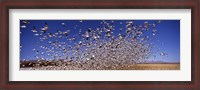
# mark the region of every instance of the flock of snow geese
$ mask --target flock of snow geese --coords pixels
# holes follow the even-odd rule
[[[162,21],[158,20],[153,23],[145,22],[141,25],[135,25],[133,20],[126,21],[125,25],[125,29],[120,28],[116,29],[113,23],[116,21],[102,20],[101,23],[101,27],[95,28],[89,28],[83,31],[81,29],[77,31],[77,35],[73,35],[69,36],[71,31],[72,30],[61,31],[63,30],[58,30],[53,33],[49,30],[51,28],[46,21],[43,26],[44,27],[40,28],[33,26],[32,30],[29,30],[40,40],[36,44],[40,49],[33,48],[32,50],[36,53],[35,60],[24,60],[20,61],[20,67],[23,68],[35,69],[56,70],[114,70],[123,67],[128,67],[129,65],[133,65],[139,63],[144,63],[152,54],[152,42],[157,34],[156,26]],[[31,24],[31,22],[27,20],[24,20],[22,25],[19,27],[23,28],[27,28],[27,24]],[[61,23],[62,27],[67,27],[67,23]],[[48,42],[48,46],[43,46],[42,42]],[[115,34],[115,30],[119,30],[119,34]],[[51,60],[46,59],[45,56],[51,57]],[[159,55],[165,55],[168,53],[162,53]],[[78,22],[82,23],[85,21],[81,20]],[[20,50],[24,46],[20,45]],[[73,28],[77,28],[77,24],[76,26]],[[77,39],[78,36],[81,39]],[[73,44],[67,44],[71,42]],[[144,34],[149,33],[151,34]],[[122,24],[122,22],[119,23]],[[65,39],[64,40],[59,39]]]

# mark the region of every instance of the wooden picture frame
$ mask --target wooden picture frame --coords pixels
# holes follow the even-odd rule
[[[0,79],[1,89],[4,90],[21,89],[19,90],[36,89],[73,89],[109,89],[107,90],[114,89],[123,89],[146,90],[200,90],[200,81],[199,74],[200,76],[199,55],[199,26],[200,18],[199,20],[200,10],[200,0],[122,0],[99,0],[95,1],[91,0],[65,0],[67,1],[62,0],[58,1],[54,0],[47,1],[31,0],[28,1],[24,0],[5,0],[1,2],[1,34],[0,32],[1,40],[1,51],[0,58],[1,62],[0,66],[1,70]],[[192,66],[191,81],[51,81],[9,81],[9,9],[191,9],[192,13],[192,50]]]

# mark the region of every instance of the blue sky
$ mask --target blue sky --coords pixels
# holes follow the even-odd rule
[[[79,31],[84,32],[88,30],[88,28],[94,29],[99,28],[97,27],[102,28],[101,24],[102,20],[82,20],[84,21],[76,20],[31,20],[27,21],[30,22],[25,24],[22,22],[25,20],[20,20],[20,26],[26,26],[24,27],[20,27],[20,33],[21,31],[20,38],[20,43],[22,47],[20,53],[20,60],[26,59],[29,60],[35,60],[36,58],[36,52],[37,50],[41,52],[42,50],[38,44],[36,43],[40,41],[39,38],[41,36],[37,36],[33,35],[36,33],[32,32],[35,26],[36,31],[41,33],[42,32],[41,27],[42,29],[45,25],[46,22],[48,25],[48,29],[46,32],[41,34],[56,33],[57,31],[61,31],[63,32],[69,30],[71,30],[70,31],[67,37],[69,38],[74,37],[79,41],[80,41],[82,36],[78,35]],[[153,28],[150,28],[150,30],[146,34],[154,38],[153,45],[155,51],[151,57],[147,60],[163,61],[168,62],[180,62],[180,20],[161,20],[161,23],[157,24],[156,27],[157,33],[154,37],[150,31]],[[125,34],[126,28],[126,22],[131,20],[105,20],[115,26],[114,28],[115,28],[113,35],[117,35],[120,33]],[[144,22],[148,22],[150,25],[158,21],[156,20],[134,20],[134,25],[144,25]],[[62,39],[58,39],[60,42],[64,42],[68,44],[69,45],[73,45],[73,42],[70,42],[66,40],[68,38],[64,38]],[[45,41],[40,45],[44,46],[48,47],[48,43],[49,42]],[[46,58],[50,59],[51,58],[47,56],[43,57]],[[161,55],[161,53],[166,53],[166,55]],[[57,39],[52,39],[51,41],[55,41]],[[123,30],[120,32],[119,28]],[[66,25],[62,25],[63,22]],[[34,52],[33,48],[34,49],[36,50]]]

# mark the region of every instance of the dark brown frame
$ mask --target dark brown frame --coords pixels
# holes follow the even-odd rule
[[[22,90],[33,89],[56,89],[54,90],[61,89],[108,89],[108,90],[112,89],[116,90],[117,89],[123,89],[146,90],[200,90],[200,81],[199,74],[200,76],[199,55],[199,35],[200,35],[199,31],[200,17],[199,19],[200,11],[200,0],[122,0],[84,0],[58,0],[60,1],[52,0],[45,0],[41,1],[37,0],[31,1],[33,0],[5,0],[1,2],[1,21],[0,25],[1,30],[0,33],[1,41],[0,66],[1,70],[0,75],[0,83],[1,85],[0,89],[5,90],[13,90],[18,89]],[[192,74],[192,81],[150,81],[151,82],[143,81],[108,81],[110,82],[104,81],[78,81],[80,82],[72,81],[68,81],[62,82],[54,81],[50,82],[46,81],[27,81],[29,82],[21,81],[9,81],[9,44],[9,9],[73,9],[100,9],[98,8],[104,9],[191,9],[192,11],[192,48],[192,71],[191,76]]]

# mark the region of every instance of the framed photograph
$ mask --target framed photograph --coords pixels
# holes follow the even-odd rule
[[[1,58],[1,89],[5,90],[20,89],[86,89],[119,89],[154,90],[199,90],[199,34],[199,0],[143,0],[112,0],[108,1],[104,0],[99,0],[95,1],[89,0],[74,0],[58,1],[52,0],[48,1],[29,1],[21,0],[17,1],[11,0],[6,1],[1,1]]]

